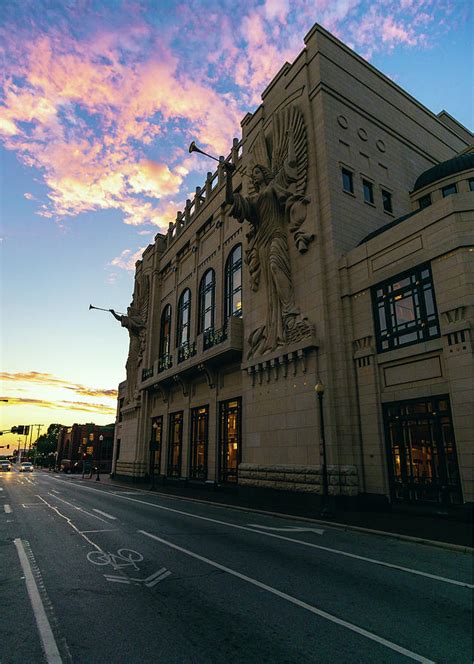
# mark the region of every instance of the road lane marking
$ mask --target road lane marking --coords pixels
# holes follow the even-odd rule
[[[8,504],[4,504],[4,509],[5,513],[12,513],[12,509],[10,505]]]
[[[361,561],[400,571],[462,587],[473,589],[474,585],[463,581],[459,581],[406,567],[399,565],[363,556],[302,540],[295,539],[273,533],[263,531],[248,527],[179,510],[167,507],[146,501],[98,489],[78,485],[80,488],[109,495],[133,502],[150,506],[165,511],[180,514],[192,518],[222,525],[233,528],[250,532],[320,550]]]
[[[56,490],[52,489],[51,490],[52,492],[56,494],[60,494],[60,492]]]
[[[292,527],[294,526],[286,527],[273,527],[264,525],[256,524],[247,524],[249,527],[267,530],[273,531],[293,533],[300,532],[313,532],[320,535],[324,534],[325,531],[322,529],[306,527]]]
[[[92,508],[92,511],[96,512],[101,515],[113,520],[116,520],[117,518],[105,512],[95,508]]]
[[[50,493],[47,494],[50,495],[57,500],[58,500],[81,512],[93,517],[105,523],[109,522],[95,514],[94,514],[63,499],[53,495]]]
[[[142,530],[138,530],[138,532],[167,546],[229,574],[279,597],[306,610],[327,620],[352,631],[360,635],[423,664],[435,664],[433,661],[400,646],[347,621],[339,618],[277,589],[255,579],[207,558],[152,534]]]
[[[86,530],[80,531],[79,530],[80,534],[87,533],[109,532],[115,532],[120,529],[97,529],[95,530]]]
[[[32,570],[21,539],[17,538],[14,541],[20,561],[23,572],[28,593],[43,647],[48,664],[62,664],[62,660],[48,619],[39,592]]]

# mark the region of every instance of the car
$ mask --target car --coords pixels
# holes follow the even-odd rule
[[[30,462],[22,462],[19,467],[19,472],[33,472],[34,468],[33,464]]]
[[[8,472],[12,470],[12,466],[10,462],[8,461],[0,461],[0,472]]]

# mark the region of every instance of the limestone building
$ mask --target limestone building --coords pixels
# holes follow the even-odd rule
[[[261,107],[242,118],[242,139],[234,139],[231,151],[177,216],[166,235],[158,234],[136,266],[135,291],[127,316],[116,316],[131,333],[126,382],[120,385],[113,467],[117,475],[140,478],[151,475],[200,483],[237,484],[241,489],[322,493],[322,441],[327,451],[329,493],[395,502],[449,507],[472,504],[472,354],[471,337],[473,268],[474,160],[472,134],[445,112],[435,115],[317,24],[305,38],[305,48],[291,65],[286,63],[263,93]]]

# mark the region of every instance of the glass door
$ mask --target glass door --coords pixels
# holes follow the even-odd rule
[[[175,413],[169,415],[168,456],[167,477],[181,477],[182,438],[183,430],[183,411]]]
[[[207,480],[207,475],[208,427],[209,417],[209,406],[198,407],[191,410],[191,428],[190,451],[190,468],[189,475],[191,479]]]
[[[238,466],[241,460],[241,398],[227,401],[220,403],[220,456],[219,479],[223,482],[237,482]]]

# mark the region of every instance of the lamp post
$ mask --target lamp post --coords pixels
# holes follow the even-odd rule
[[[326,449],[323,402],[325,387],[322,383],[318,383],[314,388],[319,401],[320,429],[320,451],[322,454],[322,469],[323,491],[323,497],[320,515],[324,517],[330,516],[330,511],[328,503],[329,493],[328,484],[327,460]]]
[[[96,481],[100,481],[100,469],[101,455],[101,451],[102,443],[104,438],[102,434],[100,434],[98,440],[99,440],[98,451],[97,470]]]
[[[150,490],[155,490],[155,463],[156,441],[156,431],[158,427],[158,424],[155,420],[152,425],[152,438],[150,441],[150,477],[151,481],[150,486]]]

